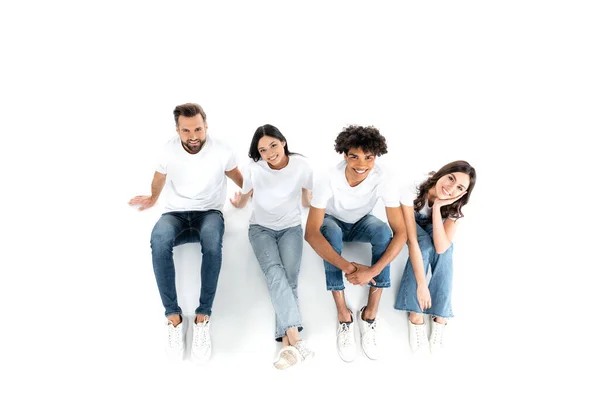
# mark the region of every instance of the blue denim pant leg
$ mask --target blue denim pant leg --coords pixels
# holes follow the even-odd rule
[[[260,266],[264,274],[276,316],[275,327],[275,340],[281,340],[287,330],[291,328],[297,328],[301,332],[302,324],[297,293],[298,277],[302,254],[303,238],[301,225],[277,231],[258,225],[254,224],[249,227],[249,239]]]
[[[452,261],[453,245],[442,254],[436,253],[432,235],[433,235],[433,226],[429,223],[424,223],[421,221],[417,226],[418,243],[421,250],[425,273],[426,275],[430,264],[433,272],[429,284],[429,288],[432,301],[432,307],[423,311],[420,309],[417,298],[417,286],[412,263],[408,260],[401,280],[394,307],[399,310],[420,313],[429,314],[445,318],[453,317],[451,306],[452,266]]]
[[[190,241],[187,219],[183,213],[168,213],[162,215],[155,225],[151,234],[151,243],[153,267],[162,303],[165,309],[165,315],[181,314],[182,310],[178,305],[176,289],[175,274],[175,268],[173,260],[173,247]]]
[[[213,303],[216,293],[222,262],[222,247],[224,231],[224,219],[222,213],[217,210],[210,210],[201,212],[194,212],[194,217],[191,222],[193,230],[197,230],[202,253],[201,276],[201,291],[199,301],[199,306],[195,309],[195,314],[211,315]]]
[[[443,318],[449,318],[454,317],[452,310],[451,300],[452,288],[453,266],[453,244],[443,253],[439,254],[434,253],[431,265],[431,269],[432,273],[429,288],[432,301],[432,307],[428,311],[429,314]]]
[[[344,240],[350,242],[354,241],[371,243],[372,251],[371,266],[378,262],[381,257],[385,252],[392,238],[392,234],[391,230],[387,224],[371,214],[368,214],[352,225]],[[378,275],[374,277],[375,285],[369,283],[370,286],[380,288],[389,288],[391,284],[390,279],[390,266],[388,263]]]
[[[390,229],[387,224],[372,215],[368,214],[354,224],[343,222],[332,216],[326,214],[321,228],[321,232],[336,252],[340,255],[343,247],[343,242],[352,242],[354,241],[371,243],[372,249],[371,266],[379,260],[386,250],[392,238],[392,234]],[[341,270],[324,260],[326,278],[327,290],[344,290],[343,274]],[[370,286],[382,288],[390,287],[390,267],[389,264],[374,278],[376,285],[369,283]]]
[[[343,244],[343,235],[344,223],[331,216],[326,214],[323,221],[320,231],[335,251],[341,255]],[[342,271],[332,264],[323,259],[324,264],[326,281],[326,286],[328,291],[335,290],[337,291],[345,289]]]
[[[187,243],[200,242],[202,247],[201,286],[200,305],[195,312],[210,315],[215,293],[222,260],[222,239],[224,231],[224,224],[222,212],[215,210],[207,211],[173,212],[163,214],[153,229],[151,236],[152,259],[155,276],[166,316],[183,313],[178,305],[175,278],[175,268],[173,260],[173,248],[179,245]]]
[[[297,327],[299,332],[303,330],[297,291],[298,279],[302,257],[302,253],[304,240],[301,224],[278,232],[279,236],[278,244],[279,252],[295,300],[298,317],[297,321],[289,322],[285,323],[282,319],[276,320],[277,331],[276,335],[280,338],[285,335],[286,330],[292,328]]]

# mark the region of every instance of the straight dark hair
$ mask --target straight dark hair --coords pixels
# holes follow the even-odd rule
[[[255,132],[252,139],[248,155],[253,161],[258,162],[261,158],[260,154],[258,150],[258,143],[261,138],[265,136],[272,137],[281,141],[285,141],[284,150],[285,155],[288,156],[296,154],[289,151],[288,146],[288,141],[278,129],[270,124],[265,124],[267,125],[260,126]]]
[[[418,195],[414,202],[414,208],[417,212],[422,209],[427,201],[428,191],[435,186],[438,180],[444,176],[451,173],[460,172],[467,174],[470,179],[469,187],[467,189],[467,193],[454,203],[442,207],[440,211],[443,218],[451,217],[454,218],[462,218],[464,216],[461,210],[463,206],[467,204],[475,186],[476,180],[476,170],[466,161],[459,160],[449,163],[444,166],[425,181],[418,187]]]

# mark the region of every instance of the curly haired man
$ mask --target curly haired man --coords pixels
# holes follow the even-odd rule
[[[376,335],[378,307],[383,288],[390,288],[390,263],[399,253],[406,241],[406,231],[398,197],[389,182],[390,178],[382,166],[376,164],[376,158],[387,153],[386,140],[376,128],[352,125],[340,132],[335,141],[335,151],[345,158],[315,185],[304,238],[324,260],[327,290],[332,292],[338,315],[337,346],[340,357],[347,362],[354,361],[356,354],[353,311],[346,305],[343,275],[353,285],[370,285],[368,303],[358,311],[356,317],[360,326],[361,345],[366,356],[374,360],[378,358]],[[343,242],[370,242],[372,250],[371,265],[366,266],[341,257]],[[388,225],[370,213],[380,197],[384,203]]]

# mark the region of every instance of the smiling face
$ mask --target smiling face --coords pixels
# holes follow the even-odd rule
[[[285,153],[284,147],[286,142],[270,136],[263,136],[258,142],[258,151],[262,159],[267,162],[272,169],[281,169],[287,165],[289,157]]]
[[[201,115],[199,114],[192,117],[178,116],[178,124],[176,130],[180,137],[181,143],[186,151],[191,154],[196,154],[199,152],[206,141],[206,135],[207,125]]]
[[[468,174],[461,172],[454,172],[443,176],[436,182],[435,189],[435,193],[436,197],[442,200],[454,198],[462,194],[466,190],[468,189],[470,183],[470,179]]]
[[[365,152],[360,148],[350,148],[346,154],[343,155],[347,163],[346,170],[346,176],[350,184],[354,183],[358,183],[365,179],[372,170],[373,169],[376,157],[372,152]]]

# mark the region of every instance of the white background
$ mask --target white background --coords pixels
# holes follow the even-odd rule
[[[597,147],[591,144],[599,130],[599,11],[596,2],[571,1],[283,2],[74,2],[54,1],[0,5],[1,95],[2,239],[0,293],[2,304],[2,390],[11,398],[163,398],[167,396],[353,397],[438,397],[492,398],[521,393],[589,396],[593,369],[581,366],[597,360],[596,246]],[[402,176],[426,172],[461,158],[477,167],[478,181],[455,241],[454,313],[449,329],[446,358],[414,357],[409,352],[405,314],[393,310],[393,300],[407,256],[406,248],[392,264],[392,289],[385,291],[381,304],[381,339],[386,355],[374,363],[360,353],[354,364],[343,364],[335,350],[335,307],[325,287],[322,263],[306,244],[299,288],[306,337],[318,354],[311,364],[281,373],[270,366],[278,348],[272,339],[273,314],[266,286],[246,237],[249,211],[225,207],[224,260],[212,316],[213,358],[203,369],[189,363],[167,364],[163,352],[163,313],[152,271],[148,238],[163,204],[141,214],[126,205],[131,196],[149,193],[157,149],[175,133],[172,109],[183,102],[199,102],[208,113],[209,132],[233,146],[243,167],[252,134],[259,125],[273,123],[287,136],[291,150],[308,155],[317,169],[338,161],[332,140],[346,124],[376,125],[387,138],[390,152],[380,159]],[[175,250],[181,304],[187,314],[194,313],[199,289],[199,246],[185,245]],[[365,302],[366,288],[349,288],[348,304],[355,309]],[[349,245],[345,255],[361,260],[369,248]]]

